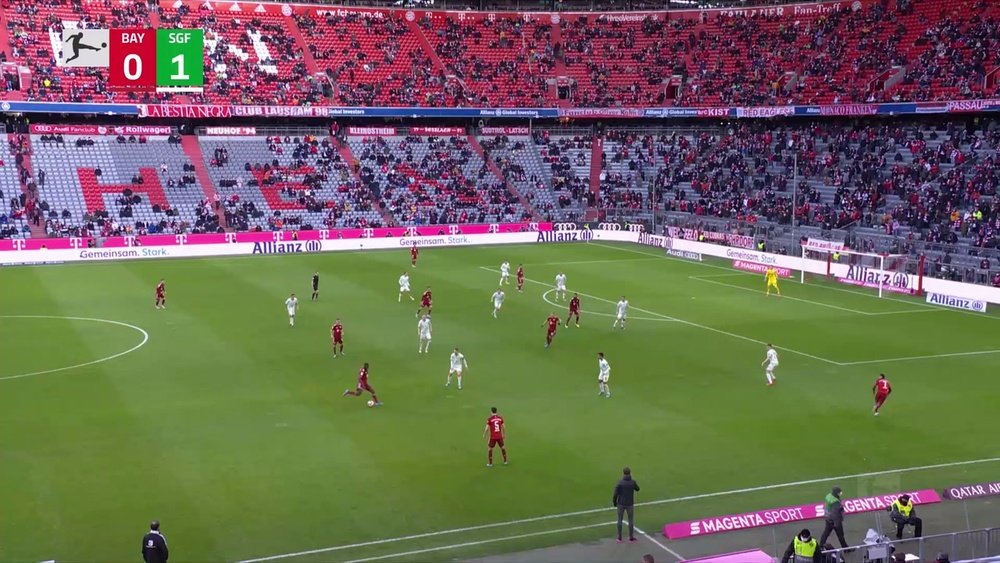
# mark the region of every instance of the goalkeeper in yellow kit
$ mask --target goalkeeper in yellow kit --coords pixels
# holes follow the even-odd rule
[[[778,286],[778,277],[777,272],[775,268],[772,267],[767,269],[765,274],[766,280],[766,295],[771,295],[771,289],[773,288],[778,296],[780,296],[780,290]]]

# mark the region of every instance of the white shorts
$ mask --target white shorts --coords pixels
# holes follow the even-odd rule
[[[494,305],[495,309],[501,309],[502,305],[502,302],[494,302]]]
[[[455,374],[460,376],[462,373],[463,369],[461,367],[455,368],[457,367],[452,367],[449,372],[449,374]]]
[[[616,318],[618,320],[625,320],[627,316],[627,314],[623,314],[619,313]]]
[[[295,316],[296,312],[295,310],[288,310],[288,316],[293,317]]]
[[[510,274],[509,273],[505,273],[501,272],[501,276],[502,278],[506,278],[509,277]]]
[[[566,286],[563,284],[558,284],[556,287],[556,291],[566,291]]]
[[[431,339],[431,335],[429,334],[421,334],[420,333],[419,338],[421,341],[430,341]]]
[[[408,286],[400,286],[400,292],[410,292],[410,287]]]
[[[776,363],[770,363],[768,364],[766,369],[769,371],[771,371],[775,369],[779,364],[775,362]]]
[[[609,381],[610,375],[606,375],[602,374],[598,376],[598,381],[603,383],[607,383]]]

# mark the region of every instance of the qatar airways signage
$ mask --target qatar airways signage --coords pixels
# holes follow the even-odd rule
[[[825,517],[825,507],[823,503],[770,509],[734,515],[720,516],[668,524],[663,529],[663,535],[670,539],[675,539],[769,526]],[[842,501],[845,514],[851,514],[884,510],[903,494],[908,494],[914,504],[921,505],[941,502],[941,498],[936,491],[928,489],[918,491],[904,492],[853,499],[847,499]]]
[[[952,500],[962,500],[970,498],[978,498],[994,496],[1000,496],[1000,482],[990,482],[978,484],[955,486],[947,488],[943,492],[945,499]]]

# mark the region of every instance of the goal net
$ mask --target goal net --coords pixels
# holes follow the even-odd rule
[[[922,295],[923,273],[923,256],[919,258],[903,255],[866,253],[845,249],[811,247],[802,245],[802,254],[801,283],[815,283],[821,280],[875,290],[880,298],[887,294]]]

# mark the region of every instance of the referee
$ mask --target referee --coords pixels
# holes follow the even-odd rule
[[[634,493],[639,491],[639,485],[631,478],[631,471],[629,467],[624,467],[622,477],[616,485],[613,496],[613,504],[617,509],[618,516],[617,525],[617,542],[622,543],[622,531],[623,517],[627,512],[629,523],[629,542],[636,542],[634,531]]]
[[[145,563],[167,563],[169,554],[166,539],[159,531],[160,523],[155,520],[150,523],[150,531],[142,537],[142,556]]]

